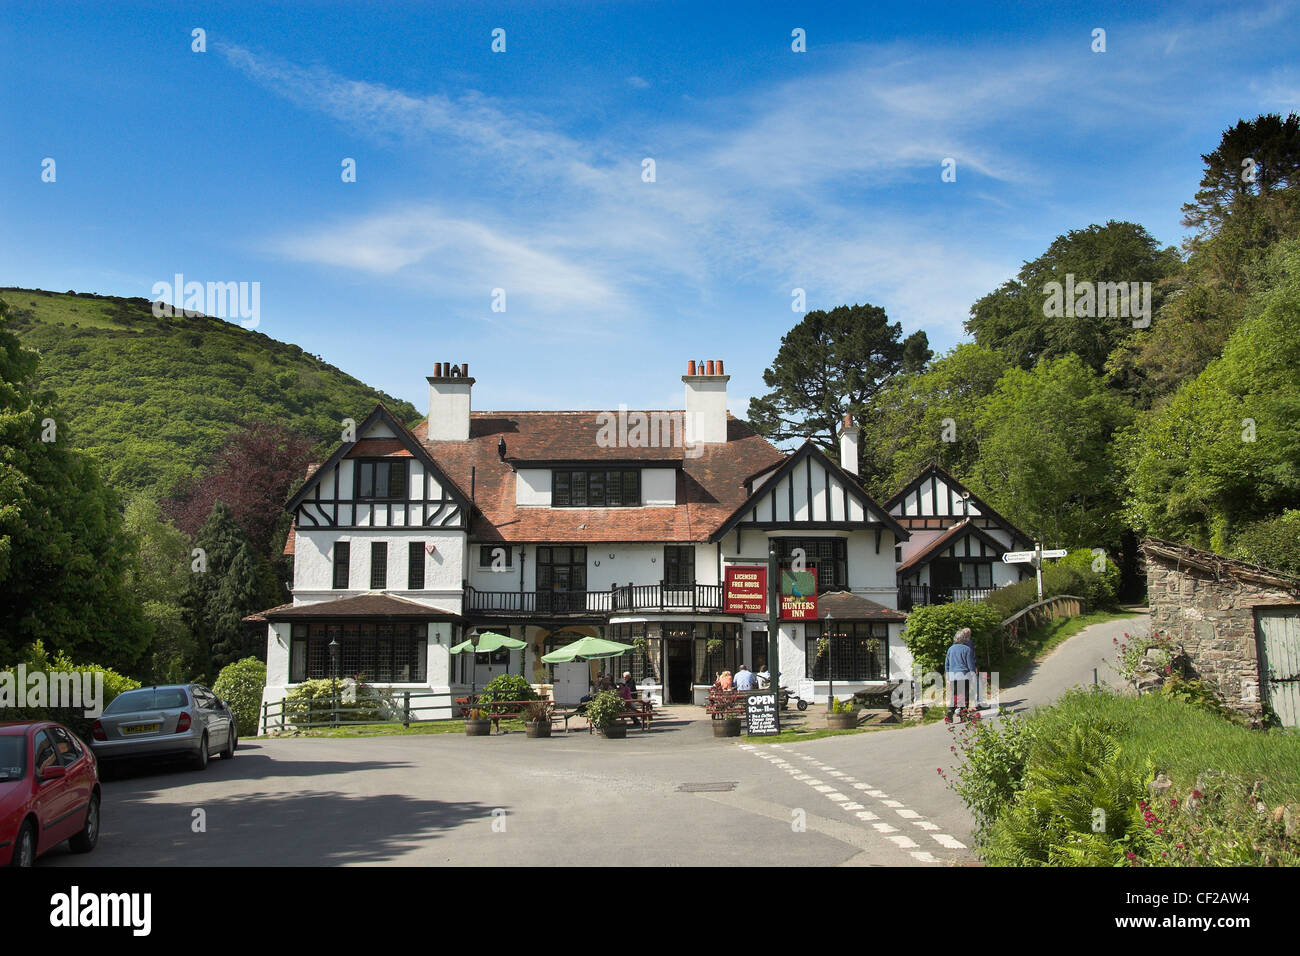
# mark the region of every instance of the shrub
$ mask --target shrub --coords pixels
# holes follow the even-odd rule
[[[267,670],[266,664],[254,656],[227,665],[222,669],[213,687],[214,693],[226,702],[236,717],[239,735],[244,736],[254,736],[258,730],[262,694],[266,684]]]
[[[624,710],[622,698],[615,692],[607,690],[597,694],[586,704],[586,716],[593,726],[603,729],[611,726]]]
[[[16,673],[19,663],[25,665],[27,674],[42,672],[48,675],[59,673],[79,673],[102,674],[103,694],[100,704],[105,707],[121,693],[141,687],[138,681],[96,664],[76,665],[61,651],[52,658],[38,639],[23,650],[23,660],[3,669]],[[91,739],[91,730],[95,717],[86,717],[84,708],[52,707],[47,706],[35,707],[22,707],[0,708],[0,721],[31,721],[48,720],[58,722],[66,726],[88,743]]]
[[[285,723],[299,725],[329,723],[337,691],[337,709],[340,721],[355,722],[380,722],[391,718],[391,709],[381,695],[360,680],[354,682],[340,678],[323,678],[303,682],[286,695],[283,714]]]
[[[976,842],[984,861],[996,865],[1295,865],[1300,859],[1300,846],[1284,832],[1299,792],[1300,742],[1293,737],[1252,731],[1216,718],[1177,698],[1156,694],[1135,698],[1104,691],[1074,690],[1026,718],[1010,718],[1001,729],[975,725],[960,737],[962,763],[952,786],[976,817]]]
[[[1115,607],[1120,577],[1119,567],[1107,557],[1104,571],[1100,573],[1092,571],[1092,564],[1095,559],[1089,548],[1071,551],[1065,558],[1046,564],[1043,570],[1043,599],[1063,594],[1072,594],[1086,599],[1090,611]],[[982,602],[997,612],[1001,621],[1038,602],[1037,579],[1032,576],[1015,584],[995,590]]]
[[[1273,518],[1244,525],[1237,532],[1233,540],[1231,556],[1241,560],[1273,569],[1287,574],[1300,576],[1300,510],[1290,508]]]
[[[975,819],[975,835],[978,842],[984,842],[995,819],[1011,804],[1023,785],[1024,770],[1031,743],[1031,724],[1022,716],[1012,714],[1006,717],[1000,728],[984,721],[964,722],[958,740],[963,760],[955,780],[949,780],[949,785],[964,801]]]
[[[977,640],[986,642],[993,636],[1001,621],[998,612],[984,603],[954,602],[949,604],[931,605],[914,608],[908,617],[902,635],[903,640],[923,672],[942,671],[947,650],[955,633],[964,627],[969,627]]]
[[[498,701],[531,701],[539,699],[539,695],[534,691],[530,683],[522,675],[508,674],[500,674],[489,682],[480,693],[475,702],[480,705]]]

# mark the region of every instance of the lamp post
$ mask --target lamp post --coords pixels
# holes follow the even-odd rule
[[[338,717],[338,669],[340,646],[337,640],[337,635],[332,635],[328,647],[331,663],[331,727],[337,727]]]
[[[834,639],[833,622],[833,616],[829,611],[825,618],[825,632],[828,639],[827,646],[828,659],[827,660],[827,677],[829,686],[828,701],[828,710],[834,697],[833,690],[833,672],[832,668],[833,658],[832,643]]]
[[[477,658],[477,650],[480,640],[480,636],[476,628],[468,636],[473,649],[471,656],[471,677],[472,681],[471,704],[476,696]]]

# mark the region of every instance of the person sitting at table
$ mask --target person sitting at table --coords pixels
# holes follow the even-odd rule
[[[756,688],[755,675],[748,668],[742,661],[738,668],[734,680],[734,684],[735,690],[743,692],[750,691]]]
[[[618,692],[624,703],[624,710],[632,710],[635,690],[635,684],[632,680],[629,672],[624,672],[623,678],[617,686]],[[641,727],[639,719],[633,717],[634,726]]]
[[[726,692],[731,692],[733,685],[733,676],[730,670],[724,670],[719,676],[715,686],[720,690]]]
[[[771,680],[771,676],[766,666],[766,662],[760,658],[758,665],[756,676],[759,688],[764,688],[770,686]]]

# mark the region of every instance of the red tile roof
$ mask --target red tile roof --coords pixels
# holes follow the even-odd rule
[[[603,420],[596,411],[473,412],[468,441],[427,441],[427,422],[412,429],[443,473],[466,495],[470,494],[472,469],[474,502],[482,513],[475,517],[470,535],[481,542],[571,542],[704,541],[746,500],[745,478],[781,464],[786,457],[742,420],[728,419],[728,441],[724,444],[705,444],[689,450],[679,447],[602,447],[598,440]],[[672,461],[677,471],[677,506],[631,508],[550,508],[517,506],[513,462],[526,465],[529,461],[637,462]],[[506,439],[505,461],[498,454],[498,440]]]

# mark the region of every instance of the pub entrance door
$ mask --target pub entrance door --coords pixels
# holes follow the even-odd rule
[[[672,704],[691,703],[693,699],[693,650],[694,642],[689,640],[665,640],[666,650],[666,658],[665,675],[667,679],[666,700]]]

